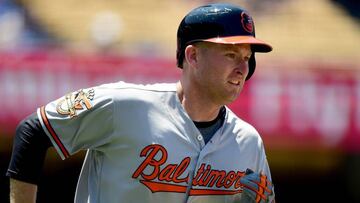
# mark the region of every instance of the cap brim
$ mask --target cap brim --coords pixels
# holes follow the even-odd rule
[[[231,37],[219,37],[207,39],[202,41],[217,43],[226,44],[248,44],[252,45],[252,51],[257,52],[264,52],[264,53],[272,51],[272,46],[266,43],[265,42],[255,38],[256,37],[248,36],[233,36]]]

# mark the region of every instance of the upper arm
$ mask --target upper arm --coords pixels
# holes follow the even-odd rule
[[[81,150],[94,149],[105,144],[109,143],[113,132],[113,116],[114,108],[112,90],[105,88],[96,87],[81,90],[70,93],[38,109],[37,113],[42,127],[54,146],[61,158],[64,159]]]
[[[16,129],[16,132],[14,137],[12,153],[10,162],[9,167],[7,171],[7,176],[16,179],[28,182],[33,184],[37,184],[40,176],[46,154],[47,150],[51,145],[51,142],[45,134],[35,113],[32,114],[19,123]]]

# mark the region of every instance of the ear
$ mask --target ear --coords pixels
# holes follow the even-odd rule
[[[187,63],[191,66],[195,66],[196,68],[197,59],[199,52],[198,48],[193,45],[188,45],[185,49],[185,59]]]

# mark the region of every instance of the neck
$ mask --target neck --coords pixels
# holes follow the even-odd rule
[[[201,96],[201,93],[199,93],[190,87],[187,87],[182,80],[177,84],[177,94],[183,107],[193,121],[203,122],[206,121],[211,121],[215,119],[219,113],[220,107],[221,109],[222,105],[218,105],[213,103],[209,100],[208,99]]]

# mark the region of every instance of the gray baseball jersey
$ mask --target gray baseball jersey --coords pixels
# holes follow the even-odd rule
[[[182,106],[176,92],[176,84],[137,85],[121,82],[81,90],[69,94],[38,109],[37,113],[43,128],[51,140],[57,151],[63,159],[81,150],[87,150],[87,152],[79,179],[74,202],[102,202],[106,203],[133,202],[148,202],[152,203],[165,202],[181,203],[188,202],[205,202],[209,203],[228,202],[237,202],[241,197],[243,189],[239,181],[248,167],[256,172],[263,172],[271,182],[270,172],[265,154],[262,140],[257,132],[252,126],[238,118],[232,111],[227,108],[225,120],[223,125],[206,145],[202,136]],[[271,195],[270,200],[275,197]]]

